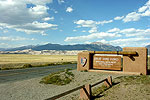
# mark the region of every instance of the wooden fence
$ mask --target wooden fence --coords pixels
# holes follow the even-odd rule
[[[92,97],[91,88],[99,84],[104,82],[104,86],[105,84],[108,88],[112,86],[112,76],[109,76],[109,77],[98,82],[92,85],[88,84],[77,87],[71,90],[65,92],[52,97],[45,99],[46,100],[55,100],[66,95],[71,93],[80,89],[80,97],[78,97],[82,100],[82,99],[85,100],[91,100]]]

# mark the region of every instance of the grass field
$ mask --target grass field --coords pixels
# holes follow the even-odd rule
[[[26,64],[32,64],[34,66],[47,66],[49,64],[54,63],[69,62],[77,62],[77,56],[75,55],[35,55],[19,54],[0,54],[0,67],[1,69],[12,68],[18,68],[22,67],[21,68]],[[149,58],[148,61],[148,69],[150,69],[150,57],[147,58]]]
[[[28,63],[43,62],[66,62],[73,61],[77,61],[77,56],[73,56],[72,54],[72,56],[68,55],[33,55],[19,54],[1,54],[0,57],[0,64],[8,64],[12,63],[10,64],[15,63]]]
[[[9,67],[9,68],[12,67],[10,68],[17,67],[15,68],[23,67],[23,65],[27,64],[31,64],[36,66],[37,65],[39,66],[40,65],[53,63],[68,62],[76,62],[77,60],[77,56],[73,55],[35,55],[19,54],[0,54],[0,68],[4,68]]]

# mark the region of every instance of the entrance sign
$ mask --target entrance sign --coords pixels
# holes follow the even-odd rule
[[[114,56],[115,55],[111,56],[110,55],[108,56],[98,56],[94,55],[93,58],[93,68],[96,69],[101,69],[116,70],[121,70],[121,56],[116,56],[118,55]]]
[[[143,47],[125,47],[124,46],[123,51],[85,51],[78,53],[78,57],[77,68],[78,71],[85,71],[83,70],[94,72],[92,71],[98,72],[102,72],[119,73],[126,74],[143,75],[147,75],[148,73],[148,69],[147,65],[148,60],[147,53],[147,48]],[[123,61],[123,64],[121,64],[121,61]],[[122,59],[121,57],[122,55]],[[124,66],[121,66],[122,65]]]

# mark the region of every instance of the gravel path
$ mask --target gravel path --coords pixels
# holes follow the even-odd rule
[[[92,84],[97,82],[111,75],[114,78],[122,75],[112,74],[99,73],[93,72],[82,72],[74,70],[71,71],[75,74],[75,78],[70,84],[62,86],[58,86],[50,84],[47,85],[39,83],[42,77],[29,79],[15,82],[8,83],[4,83],[0,84],[0,100],[42,100],[51,97],[60,93],[62,93],[68,90],[75,88],[75,87],[89,83]],[[77,92],[71,93],[71,94],[61,98],[58,100],[71,100],[73,97],[77,97],[79,95],[79,91],[75,91]]]

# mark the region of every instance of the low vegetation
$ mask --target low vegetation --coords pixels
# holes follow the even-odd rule
[[[35,67],[39,67],[52,66],[60,65],[71,64],[75,64],[78,62],[73,61],[71,62],[63,62],[49,63],[40,63],[26,64],[21,64],[19,67],[16,63],[15,65],[17,66],[12,67],[13,65],[12,66],[10,65],[4,66],[0,68],[0,70],[5,70],[18,69],[30,68]],[[9,68],[9,66],[10,66],[10,67]]]
[[[65,69],[64,71],[53,73],[43,78],[42,79],[40,82],[41,83],[48,84],[61,85],[65,85],[70,83],[74,78],[74,74],[70,71],[68,70],[70,69]]]
[[[23,68],[38,67],[50,66],[53,65],[68,64],[76,63],[77,61],[77,56],[71,55],[36,55],[20,54],[0,54],[0,69],[2,70],[17,69]]]

